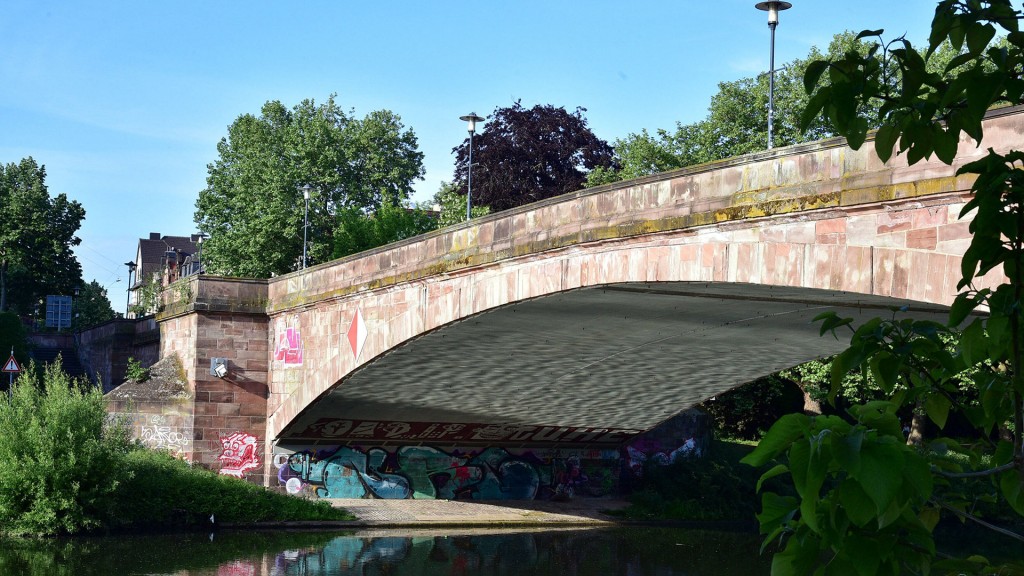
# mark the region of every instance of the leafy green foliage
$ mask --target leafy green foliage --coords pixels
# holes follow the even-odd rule
[[[129,306],[129,312],[136,318],[157,313],[159,306],[159,300],[162,286],[159,274],[154,274],[146,278],[145,277],[134,291],[134,296],[135,302]]]
[[[984,158],[961,167],[957,174],[975,175],[972,196],[960,216],[971,214],[972,241],[962,260],[962,277],[948,326],[909,319],[872,319],[860,326],[831,314],[821,315],[822,333],[851,330],[851,345],[831,363],[831,398],[835,398],[848,372],[868,373],[885,395],[883,399],[850,407],[852,422],[838,417],[787,416],[779,420],[745,462],[758,467],[775,463],[763,478],[789,477],[797,493],[797,498],[764,491],[759,519],[766,545],[779,539],[782,550],[773,559],[773,574],[859,574],[946,571],[973,573],[1020,571],[1021,567],[995,568],[983,556],[937,561],[933,530],[943,514],[990,528],[1023,542],[1024,538],[982,521],[971,506],[978,488],[963,479],[984,480],[997,507],[1024,517],[1024,332],[1024,152],[998,154],[991,150]],[[945,163],[953,162],[962,133],[980,142],[983,116],[993,104],[1024,104],[1024,84],[1018,71],[1024,63],[1024,38],[1018,30],[1019,13],[1008,0],[965,2],[942,0],[936,10],[927,52],[919,53],[903,38],[808,66],[804,84],[813,93],[802,122],[825,116],[855,149],[865,142],[869,123],[863,114],[865,102],[877,101],[875,151],[886,161],[896,152],[912,164],[933,154]],[[969,443],[941,437],[918,447],[907,445],[896,412],[915,405],[941,430],[953,414],[964,414],[976,431]],[[1007,280],[994,289],[974,287],[977,277],[1001,269]],[[946,42],[951,56],[940,69],[929,62]],[[998,27],[1009,34],[992,46]],[[882,31],[865,31],[859,37],[881,37]],[[964,387],[974,395],[964,402]]]
[[[528,110],[517,101],[513,106],[495,109],[482,132],[473,136],[473,175],[472,204],[488,205],[492,211],[499,211],[582,189],[586,180],[587,172],[600,166],[609,166],[612,160],[612,148],[591,131],[583,114],[587,110],[578,107],[573,113],[551,105],[536,105]],[[454,150],[456,157],[455,179],[458,194],[464,197],[467,191],[469,137]]]
[[[74,311],[72,326],[77,330],[88,328],[115,318],[116,314],[113,310],[106,289],[94,280],[82,286],[78,295],[73,301]]]
[[[803,398],[801,392],[794,383],[777,375],[773,375],[735,388],[699,405],[698,408],[706,412],[711,416],[718,436],[749,440],[760,439],[763,434],[779,417],[790,412],[799,411],[803,408]]]
[[[338,221],[334,236],[333,258],[338,258],[422,234],[437,228],[437,220],[435,215],[422,208],[408,208],[386,202],[370,215],[355,207],[340,210],[337,217]]]
[[[40,382],[31,370],[17,379],[11,394],[0,397],[0,526],[9,533],[36,535],[73,533],[98,527],[109,521],[118,487],[127,476],[119,461],[129,446],[126,430],[107,426],[102,393],[99,389],[69,380],[58,361],[48,365]]]
[[[136,382],[143,382],[149,379],[149,370],[142,366],[140,362],[132,357],[129,357],[127,362],[125,375],[128,380]]]
[[[200,229],[211,235],[202,247],[207,272],[245,277],[266,277],[295,270],[301,265],[306,207],[302,186],[311,186],[308,208],[309,262],[327,262],[333,254],[338,212],[352,208],[372,213],[385,203],[398,205],[412,193],[412,183],[423,175],[422,158],[414,132],[404,127],[399,117],[387,110],[375,111],[361,119],[343,111],[331,97],[321,105],[307,99],[290,110],[278,101],[266,102],[259,116],[244,114],[228,127],[228,136],[218,143],[218,159],[208,166],[207,188],[200,192],[194,217]]]
[[[139,449],[126,454],[125,466],[133,472],[119,490],[117,502],[117,521],[112,526],[153,528],[168,527],[209,526],[209,518],[212,514],[218,523],[247,523],[265,521],[308,520],[346,520],[354,518],[344,510],[332,508],[328,502],[315,502],[269,491],[249,482],[190,465],[164,452]]]
[[[15,163],[0,165],[0,237],[0,311],[13,310],[22,314],[30,314],[35,304],[44,296],[50,294],[71,294],[75,286],[81,285],[82,269],[71,248],[81,243],[76,234],[86,213],[78,202],[69,200],[64,193],[51,198],[45,183],[45,168],[30,157]]]
[[[31,346],[25,327],[18,316],[11,312],[0,312],[0,355],[4,357],[0,360],[5,363],[12,351],[21,368],[26,368],[28,363],[28,352]],[[6,387],[8,379],[4,373],[0,386]]]
[[[129,430],[122,422],[108,420],[101,389],[69,379],[58,362],[48,365],[41,379],[33,377],[34,369],[17,379],[11,395],[0,394],[0,531],[9,535],[57,535],[112,528],[157,528],[205,526],[211,513],[221,522],[246,522],[278,520],[352,519],[348,513],[329,506],[270,492],[258,486],[189,465],[165,453],[144,449],[129,441]]]
[[[466,221],[466,195],[458,193],[457,187],[452,183],[442,182],[433,199],[434,203],[441,208],[437,223],[438,227],[442,228]],[[481,205],[471,205],[471,215],[474,219],[490,213],[490,207]]]

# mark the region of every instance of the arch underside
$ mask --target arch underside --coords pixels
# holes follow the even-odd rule
[[[738,283],[666,282],[662,283],[626,283],[576,289],[503,306],[461,320],[408,341],[349,374],[294,419],[277,438],[280,444],[332,441],[465,441],[502,439],[493,432],[505,428],[511,440],[528,438],[517,430],[546,430],[551,441],[594,439],[607,430],[606,442],[652,428],[684,409],[754,379],[844,349],[848,334],[820,336],[814,317],[831,309],[858,322],[872,317],[891,315],[894,308],[908,307],[908,315],[945,322],[949,310],[944,306],[848,292]],[[375,430],[372,437],[360,436],[360,427]]]

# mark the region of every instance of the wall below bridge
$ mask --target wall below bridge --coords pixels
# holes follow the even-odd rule
[[[329,498],[521,500],[608,496],[621,493],[640,478],[649,465],[669,465],[680,458],[698,458],[708,451],[711,434],[708,415],[696,410],[688,410],[649,432],[600,446],[556,441],[571,431],[552,428],[527,431],[545,433],[552,441],[531,443],[528,435],[516,445],[468,446],[372,441],[350,443],[343,445],[319,445],[273,453],[273,464],[277,471],[277,484],[289,492]],[[383,426],[394,431],[410,429],[408,424],[395,422]]]

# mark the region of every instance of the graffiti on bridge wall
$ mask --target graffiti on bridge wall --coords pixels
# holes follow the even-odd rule
[[[644,466],[649,463],[660,466],[667,466],[682,458],[700,458],[705,454],[710,440],[710,421],[703,411],[690,409],[680,413],[651,430],[635,438],[627,444],[624,451],[625,462],[631,475],[637,478],[642,477]]]
[[[577,495],[600,496],[613,492],[617,488],[620,460],[618,450],[545,449],[510,451],[501,447],[446,451],[430,446],[405,446],[393,449],[341,446],[329,449],[275,455],[279,483],[293,493],[308,490],[321,497],[342,498],[520,500],[547,499]]]
[[[258,439],[253,435],[241,432],[236,432],[227,436],[221,436],[222,453],[218,458],[222,463],[219,473],[241,478],[250,470],[258,468],[260,464],[258,452]]]
[[[290,318],[283,318],[278,321],[275,336],[274,360],[283,362],[285,366],[300,366],[303,361],[303,354],[302,341],[299,317],[297,315]]]
[[[141,413],[126,414],[122,413],[111,416],[130,419],[133,439],[137,440],[147,447],[156,450],[165,450],[176,456],[180,456],[187,452],[192,443],[193,429],[191,416],[171,413],[165,414]]]
[[[309,425],[298,435],[302,438],[360,442],[381,441],[430,442],[509,442],[539,444],[554,444],[565,443],[618,445],[630,437],[640,434],[642,430],[599,428],[542,426],[519,424],[436,423],[428,422],[379,421],[322,418]]]

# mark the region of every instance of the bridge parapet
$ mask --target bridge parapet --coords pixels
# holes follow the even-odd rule
[[[974,177],[956,175],[957,168],[982,156],[988,147],[1004,151],[1019,140],[1024,124],[1017,107],[993,112],[985,123],[985,147],[962,139],[955,164],[946,166],[933,157],[909,167],[900,155],[882,164],[869,142],[858,151],[847,148],[843,139],[820,141],[695,166],[640,179],[588,189],[512,209],[270,280],[267,312],[274,314],[355,293],[446,274],[461,274],[479,266],[591,242],[614,240],[649,234],[690,231],[711,226],[726,226],[733,221],[794,215],[807,219],[809,211],[822,211],[812,218],[825,219],[829,209],[849,211],[865,205],[965,193]]]

